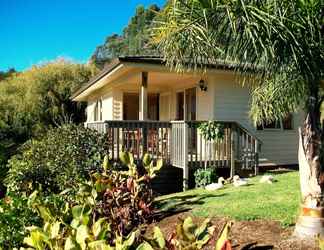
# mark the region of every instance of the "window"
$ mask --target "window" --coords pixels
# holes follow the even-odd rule
[[[286,130],[292,130],[293,128],[293,116],[291,113],[287,115],[282,121],[283,129]]]
[[[97,100],[95,104],[94,111],[94,121],[101,121],[102,119],[102,99],[98,100]]]
[[[100,99],[99,102],[99,119],[101,122],[103,117],[102,116],[103,111],[102,108],[103,110],[102,105],[102,99]]]
[[[283,119],[268,123],[264,122],[260,125],[257,126],[257,130],[292,130],[293,128],[293,115],[290,113],[284,118]]]
[[[96,101],[94,109],[94,121],[98,121],[98,101]]]

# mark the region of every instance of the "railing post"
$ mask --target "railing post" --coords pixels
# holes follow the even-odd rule
[[[254,151],[255,157],[255,175],[258,175],[259,173],[259,143],[257,139],[255,139],[255,148],[254,146],[255,153]]]
[[[143,123],[142,131],[143,135],[142,133],[143,145],[143,156],[147,153],[149,152],[147,152],[148,148],[147,146],[148,142],[148,131],[147,124],[145,123]]]
[[[230,177],[232,178],[235,174],[235,146],[234,131],[235,127],[233,123],[231,126],[230,139],[230,155],[231,153],[230,160]]]
[[[189,178],[188,158],[188,126],[186,122],[184,120],[183,127],[183,189],[184,191],[188,190]]]
[[[105,120],[104,125],[104,129],[103,133],[106,134],[108,131],[108,124]]]
[[[139,120],[147,120],[148,101],[147,86],[148,88],[148,73],[146,72],[142,72],[141,77],[142,77],[139,99],[140,97],[139,104],[139,108],[140,106],[139,113]]]

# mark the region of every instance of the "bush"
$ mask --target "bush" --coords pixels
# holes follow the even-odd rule
[[[217,178],[216,173],[214,168],[207,168],[205,169],[197,169],[194,174],[195,178],[195,184],[196,188],[203,187],[204,187],[209,184],[216,181]]]
[[[146,250],[161,249],[191,249],[196,250],[203,249],[211,240],[215,228],[208,219],[203,222],[201,226],[195,225],[190,217],[180,221],[170,236],[166,239],[158,227],[153,227],[153,237],[147,237],[145,230],[151,227],[139,227],[152,210],[151,205],[153,200],[152,193],[149,187],[150,180],[155,177],[156,173],[162,166],[162,161],[158,161],[156,166],[147,154],[143,160],[144,174],[140,174],[139,168],[135,165],[132,155],[125,153],[121,153],[121,162],[128,167],[128,171],[117,171],[112,168],[106,157],[103,166],[105,171],[93,173],[92,180],[85,185],[80,185],[78,192],[72,199],[54,204],[45,201],[44,197],[36,192],[31,195],[29,202],[43,220],[43,227],[29,227],[30,233],[24,240],[25,244],[38,250],[49,249],[65,250],[70,249],[94,250],[105,249],[117,250],[122,249]],[[231,224],[227,223],[224,227],[216,244],[216,249],[231,249],[228,234]],[[63,195],[69,195],[66,190]]]
[[[106,142],[105,135],[100,134],[95,131],[71,124],[62,126],[48,131],[43,138],[36,140],[31,140],[24,144],[21,149],[21,153],[11,158],[8,163],[9,171],[5,182],[11,191],[31,193],[35,189],[41,188],[44,193],[58,193],[67,188],[71,188],[76,187],[78,183],[88,179],[90,172],[101,168],[101,163],[106,153]]]
[[[134,231],[150,217],[153,211],[152,204],[154,198],[150,183],[151,179],[155,177],[156,173],[162,166],[162,161],[158,161],[155,165],[148,155],[144,157],[143,162],[144,173],[140,175],[138,167],[135,164],[132,155],[128,153],[121,153],[121,162],[128,167],[128,171],[122,171],[114,170],[106,157],[103,165],[104,169],[102,172],[96,172],[92,174],[91,181],[80,185],[77,193],[70,195],[67,189],[61,195],[66,197],[65,202],[60,201],[55,204],[48,202],[44,202],[45,198],[36,191],[30,197],[29,203],[39,214],[45,224],[43,228],[31,228],[30,236],[26,238],[25,243],[38,249],[46,249],[56,245],[58,249],[63,249],[68,244],[69,246],[74,245],[74,249],[107,249],[105,248],[95,248],[96,244],[102,247],[108,243],[114,245],[118,249],[129,249],[128,247],[136,244]]]
[[[121,162],[128,167],[128,171],[116,171],[111,166],[106,168],[107,170],[103,173],[93,175],[93,181],[98,198],[99,198],[95,210],[99,217],[106,217],[113,230],[123,236],[128,235],[132,230],[140,225],[145,223],[150,219],[152,219],[154,195],[151,186],[151,180],[156,176],[156,172],[160,170],[163,164],[162,160],[159,160],[155,166],[149,155],[145,155],[143,159],[143,169],[142,169],[134,163],[133,156],[129,153],[122,153],[120,157]]]
[[[41,223],[41,220],[35,212],[27,206],[27,198],[18,197],[14,196],[8,196],[4,199],[0,200],[0,248],[6,249],[10,249],[21,246],[23,239],[26,235],[25,234],[25,227],[34,225],[38,227]]]

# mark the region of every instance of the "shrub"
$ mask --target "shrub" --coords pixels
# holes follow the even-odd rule
[[[200,133],[206,141],[220,140],[224,139],[225,132],[224,129],[224,125],[218,122],[214,121],[207,121],[209,122],[204,122],[200,124],[198,128]]]
[[[70,249],[90,250],[109,249],[113,250],[124,249],[144,250],[163,249],[189,249],[198,250],[203,248],[210,240],[214,232],[214,228],[208,219],[203,222],[201,226],[195,225],[191,218],[182,219],[171,235],[166,239],[158,227],[154,227],[152,237],[147,237],[144,231],[140,229],[138,223],[144,221],[138,218],[147,216],[151,210],[150,206],[152,199],[150,190],[146,190],[151,179],[155,177],[156,173],[162,166],[162,162],[158,161],[156,166],[147,154],[143,159],[144,173],[140,175],[138,167],[134,162],[132,155],[127,153],[121,153],[121,161],[128,166],[128,171],[117,171],[112,169],[111,165],[106,157],[103,165],[104,171],[94,173],[92,180],[85,185],[81,185],[77,194],[64,201],[55,199],[50,202],[36,191],[31,195],[28,203],[36,210],[43,221],[43,227],[29,227],[29,235],[23,239],[25,244],[38,250],[49,249],[63,250]],[[231,249],[228,234],[231,224],[227,224],[222,231],[216,245],[216,250]],[[131,223],[138,222],[133,224],[128,233],[118,230],[122,228],[126,228],[130,225],[124,221],[123,211],[127,211],[129,217],[127,221]],[[109,211],[102,210],[102,203],[106,204]],[[68,189],[62,193],[63,196],[68,195]],[[105,197],[109,192],[109,198]]]
[[[120,235],[125,236],[129,234],[133,229],[151,219],[153,211],[153,206],[152,204],[154,200],[153,191],[150,184],[152,179],[163,165],[162,160],[159,160],[155,166],[149,155],[145,155],[143,159],[143,165],[144,169],[141,170],[134,162],[133,156],[129,153],[122,153],[120,159],[122,163],[128,167],[128,171],[116,171],[111,168],[113,167],[105,167],[107,170],[101,174],[97,174],[93,175],[93,183],[100,202],[97,202],[96,211],[99,217],[106,217],[110,225],[114,231],[118,231]]]
[[[44,223],[43,227],[29,227],[30,232],[28,236],[24,238],[24,243],[29,246],[37,250],[51,249],[62,250],[72,249],[91,250],[103,250],[101,249],[118,250],[122,249],[127,250],[133,249],[138,250],[169,249],[173,250],[180,249],[186,249],[199,250],[206,246],[211,240],[211,236],[213,236],[215,227],[211,225],[210,220],[206,219],[200,226],[194,224],[190,217],[180,221],[175,227],[175,229],[167,239],[158,227],[153,227],[153,237],[144,236],[139,229],[135,229],[126,236],[121,235],[113,229],[105,217],[95,219],[95,214],[90,202],[70,207],[70,204],[65,205],[62,213],[53,212],[52,207],[47,204],[42,203],[41,199],[36,198],[37,192],[32,195],[31,202],[43,219]],[[231,222],[229,222],[223,228],[215,245],[215,250],[232,249],[229,239],[229,233],[231,226]],[[114,237],[113,242],[110,237]]]
[[[89,172],[100,169],[102,161],[106,153],[105,146],[105,136],[95,131],[71,124],[62,126],[48,131],[41,139],[35,140],[31,140],[24,144],[21,149],[21,153],[11,158],[8,163],[9,171],[5,182],[8,186],[9,190],[14,191],[31,193],[31,191],[36,189],[41,188],[44,193],[58,193],[67,188],[71,188],[76,187],[78,183],[83,181],[89,178]]]
[[[208,168],[204,169],[197,169],[194,174],[195,178],[195,184],[196,188],[204,187],[209,184],[216,181],[217,178],[216,173],[214,168]]]
[[[35,225],[37,226],[41,224],[41,220],[35,212],[27,206],[27,198],[18,197],[14,196],[8,196],[4,199],[0,200],[0,248],[6,249],[10,249],[21,246],[23,239],[26,235],[25,234],[25,227]]]
[[[158,161],[156,165],[147,154],[143,160],[144,173],[141,174],[131,154],[127,153],[121,153],[121,162],[128,167],[128,171],[120,171],[114,170],[106,157],[103,166],[104,171],[93,173],[91,180],[85,184],[80,184],[80,188],[75,195],[69,196],[69,192],[67,189],[60,195],[68,197],[64,202],[56,202],[56,204],[44,202],[44,197],[36,191],[30,197],[30,203],[43,219],[45,224],[43,228],[31,228],[30,236],[25,239],[25,243],[37,249],[52,249],[52,246],[61,246],[55,249],[62,249],[67,246],[72,246],[77,249],[107,249],[102,247],[109,243],[119,249],[129,249],[120,247],[128,247],[135,244],[135,235],[134,230],[140,225],[144,223],[152,214],[153,191],[150,187],[150,180],[155,177],[156,173],[162,166],[162,161]]]

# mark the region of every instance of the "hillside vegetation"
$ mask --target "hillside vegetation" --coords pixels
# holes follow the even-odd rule
[[[104,63],[112,60],[112,59],[121,55],[139,55],[156,54],[156,48],[149,42],[150,38],[150,30],[157,15],[160,10],[158,6],[154,4],[146,8],[141,5],[136,8],[135,14],[130,20],[128,25],[123,30],[122,34],[113,34],[108,36],[103,44],[98,46],[95,51],[91,58],[91,62],[95,63],[98,66],[102,67]]]

